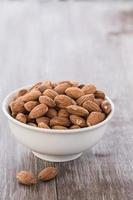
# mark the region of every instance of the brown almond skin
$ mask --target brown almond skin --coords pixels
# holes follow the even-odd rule
[[[16,117],[16,121],[17,120],[23,123],[26,123],[27,119],[25,115],[22,113],[18,113]]]
[[[70,87],[71,87],[71,84],[67,83],[61,83],[57,85],[54,89],[58,94],[65,94],[65,90]]]
[[[25,109],[29,112],[36,106],[38,105],[38,102],[36,101],[29,101],[24,104]]]
[[[85,119],[82,118],[82,117],[75,115],[70,115],[70,121],[75,125],[77,125],[81,127],[85,127],[86,126],[86,122]]]
[[[55,107],[57,105],[55,103],[50,97],[46,96],[40,96],[39,98],[39,102],[44,104],[48,106],[49,107]]]
[[[88,110],[87,110],[84,108],[80,106],[76,105],[69,105],[71,106],[67,106],[67,111],[71,114],[77,115],[80,116],[87,116],[89,114]]]
[[[64,80],[66,81],[62,81],[57,84],[58,86],[58,84],[67,83],[71,85],[71,88],[73,86],[74,87],[78,87],[79,83],[75,81],[74,81]]]
[[[100,113],[101,110],[99,106],[99,105],[92,101],[88,100],[83,103],[83,107],[89,111],[90,112],[95,111],[99,111]]]
[[[107,114],[109,114],[110,113],[112,108],[111,109],[111,104],[106,100],[101,103],[101,107],[104,113],[105,112]]]
[[[31,172],[27,171],[21,171],[17,173],[16,178],[17,179],[19,183],[26,185],[30,185],[38,183],[37,182],[37,181],[33,174]]]
[[[82,89],[82,90],[84,93],[85,94],[94,94],[96,90],[96,86],[91,84],[87,84],[89,85],[85,85]]]
[[[54,100],[54,98],[59,94],[57,92],[51,89],[46,89],[43,93],[44,96],[47,96]]]
[[[38,90],[38,88],[42,83],[43,82],[38,82],[32,86],[29,90],[30,91]]]
[[[81,127],[77,125],[73,125],[69,128],[72,129],[77,129],[81,128]]]
[[[34,110],[31,110],[30,114],[29,112],[29,117],[32,119],[39,118],[37,117],[41,117],[48,111],[48,107],[44,104],[41,104],[37,105],[37,106],[32,109]]]
[[[105,118],[106,117],[104,113],[98,112],[91,112],[87,119],[87,122],[86,122],[88,126],[96,125],[97,124],[103,121]]]
[[[25,94],[25,95],[22,96],[22,100],[25,102],[38,100],[38,99],[41,94],[41,92],[37,90],[32,90],[34,91],[30,91],[30,92]]]
[[[84,95],[84,93],[80,88],[74,87],[70,87],[65,90],[66,95],[74,99],[78,99],[80,97]]]
[[[80,84],[74,81],[66,81],[68,80],[55,83],[50,82],[52,81],[47,81],[39,82],[35,84],[29,89],[23,89],[19,91],[13,101],[9,105],[12,117],[21,122],[26,123],[32,126],[40,127],[45,128],[45,123],[49,128],[56,129],[58,128],[62,130],[65,126],[65,129],[84,127],[86,126],[86,118],[91,115],[88,113],[94,112],[98,112],[103,113],[106,117],[110,113],[111,109],[111,105],[105,98],[105,94],[103,91],[96,89],[96,86],[91,84]],[[83,124],[79,126],[81,120],[77,120],[80,118],[84,120]],[[88,124],[89,127],[89,121]],[[70,117],[73,116],[75,117]]]
[[[50,128],[47,124],[43,122],[39,122],[38,125],[39,128],[44,128],[49,129]]]
[[[23,101],[17,100],[10,103],[11,112],[15,115],[19,113],[21,113],[25,112],[24,103]]]
[[[96,90],[94,94],[95,96],[95,98],[105,99],[105,93],[104,92],[100,90]]]
[[[40,92],[44,92],[44,90],[48,89],[52,89],[52,82],[50,81],[44,81],[38,88]]]
[[[62,126],[69,127],[70,125],[71,124],[69,119],[64,117],[65,118],[61,117],[55,117],[50,120],[50,125],[51,127],[56,126]]]
[[[42,181],[48,181],[56,177],[58,173],[58,172],[57,168],[53,167],[48,167],[46,168],[41,171],[40,172],[38,175],[38,179]]]
[[[52,129],[56,129],[63,130],[68,129],[66,127],[57,125],[56,126],[52,126]]]
[[[56,96],[54,100],[56,104],[59,108],[65,108],[70,105],[75,105],[76,103],[73,99],[65,95],[59,95],[57,96]]]
[[[27,89],[23,89],[19,91],[17,95],[17,98],[21,96],[22,96],[28,92],[28,90]]]
[[[46,114],[47,117],[52,118],[57,116],[57,112],[56,109],[52,108],[49,108],[47,113]]]
[[[78,86],[81,90],[85,85],[84,84],[81,84]]]
[[[49,117],[38,117],[40,118],[36,118],[36,122],[38,125],[41,121],[42,122],[46,124],[49,125],[50,120]]]
[[[35,119],[31,119],[29,116],[29,114],[26,115],[27,121],[27,123],[36,123],[36,120]]]
[[[98,98],[93,100],[97,105],[101,106],[101,104],[103,101],[103,99]]]
[[[69,114],[67,110],[62,108],[62,109],[59,110],[58,115],[60,117],[67,117],[65,118],[69,117],[70,114]]]
[[[95,99],[93,94],[86,94],[88,95],[84,95],[77,99],[76,101],[79,106],[82,106],[85,101],[89,100],[93,101]]]
[[[58,84],[57,82],[53,82],[52,85],[53,90]]]

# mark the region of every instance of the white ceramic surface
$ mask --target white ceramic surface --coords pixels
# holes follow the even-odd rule
[[[94,126],[80,129],[64,130],[55,130],[39,128],[30,126],[22,123],[16,120],[12,117],[10,116],[8,108],[9,103],[15,96],[17,92],[18,91],[23,88],[18,88],[19,89],[12,92],[4,99],[3,104],[3,111],[6,116],[8,120],[11,131],[17,140],[21,143],[27,147],[31,149],[35,156],[39,157],[41,159],[49,161],[57,162],[61,162],[73,160],[79,157],[82,153],[83,152],[90,148],[94,145],[101,139],[105,132],[108,123],[112,117],[114,112],[114,105],[110,98],[106,97],[107,100],[111,103],[112,109],[111,113],[108,116],[104,121]],[[28,88],[29,87],[24,87],[24,88]]]

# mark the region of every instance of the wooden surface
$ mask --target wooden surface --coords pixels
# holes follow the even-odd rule
[[[16,142],[9,130],[6,119],[0,110],[0,200],[102,200],[133,200],[133,93],[133,3],[89,3],[85,2],[81,3],[59,3],[55,4],[47,3],[39,3],[18,3],[16,2],[0,4],[0,102],[11,91],[19,87],[41,80],[49,79],[51,80],[72,79],[84,82],[94,83],[100,88],[105,90],[115,103],[115,116],[109,125],[103,138],[96,146],[86,153],[80,158],[72,162],[56,164],[45,162],[37,158],[27,149]],[[57,179],[31,187],[19,186],[15,179],[16,172],[20,170],[30,170],[36,173],[41,169],[50,165],[59,167],[60,172]]]

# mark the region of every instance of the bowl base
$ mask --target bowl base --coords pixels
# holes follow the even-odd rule
[[[83,154],[81,153],[75,154],[73,155],[59,156],[41,154],[33,151],[31,152],[37,157],[43,160],[51,162],[65,162],[77,159],[78,158]]]

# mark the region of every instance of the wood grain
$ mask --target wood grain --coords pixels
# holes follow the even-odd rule
[[[0,178],[1,182],[0,187],[0,200],[37,200],[115,200],[133,200],[133,133],[132,125],[133,117],[133,106],[132,102],[133,96],[133,58],[132,54],[133,48],[133,3],[89,3],[85,2],[67,3],[63,2],[54,4],[46,3],[41,3],[12,2],[0,3],[0,103],[2,103],[3,98],[12,90],[25,85],[30,84],[39,80],[44,80],[48,79],[53,80],[73,79],[82,82],[94,83],[100,88],[105,90],[108,95],[112,98],[115,104],[115,116],[108,126],[104,138],[94,147],[80,158],[72,162],[55,164],[42,161],[33,156],[29,150],[17,143],[17,142],[10,133],[6,119],[0,109]],[[30,187],[19,186],[15,179],[16,172],[23,169],[31,170],[36,173],[46,166],[50,165],[59,167],[60,173],[56,179],[46,183],[41,183],[36,186]]]

